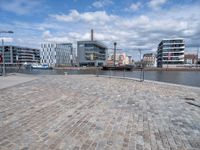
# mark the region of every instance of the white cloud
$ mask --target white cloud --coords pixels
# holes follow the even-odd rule
[[[149,4],[149,8],[150,7],[153,9],[159,9],[161,5],[165,4],[167,1],[168,0],[150,0]]]
[[[43,32],[42,37],[45,39],[53,37],[52,36],[52,35],[49,30],[47,30]]]
[[[132,3],[130,7],[130,10],[135,11],[136,11],[142,6],[140,2],[136,2],[138,3]]]
[[[92,5],[93,7],[98,8],[102,8],[106,6],[108,6],[114,3],[113,2],[112,0],[97,0],[99,1],[95,1]]]
[[[131,29],[132,27],[132,29],[136,27],[142,28],[143,27],[147,27],[149,25],[150,21],[149,17],[147,16],[142,15],[136,18],[124,19],[123,22],[122,20],[120,24],[121,24],[125,27]]]
[[[22,15],[27,14],[27,13],[35,11],[37,7],[40,3],[40,1],[38,0],[30,0],[32,1],[24,0],[1,0],[0,3],[0,9],[11,12]]]
[[[13,42],[13,38],[9,37],[0,37],[0,41],[2,41],[3,39],[4,43],[8,43]]]
[[[71,10],[69,14],[65,15],[64,14],[60,15],[49,15],[54,18],[55,18],[59,21],[72,22],[84,21],[84,22],[96,24],[98,23],[102,24],[106,22],[112,21],[112,20],[117,17],[113,15],[108,15],[105,11],[101,11],[89,12],[80,13],[76,10]]]
[[[79,21],[80,19],[80,15],[78,11],[76,10],[71,10],[69,14],[67,15],[51,15],[51,17],[55,18],[60,21],[70,22]]]
[[[71,42],[68,37],[64,36],[65,37],[53,37],[45,39],[45,42],[52,42],[55,43],[53,42],[58,43],[62,43],[66,42],[67,43]]]
[[[90,40],[90,29],[94,28],[94,39],[99,40],[103,42],[109,47],[113,47],[113,42],[116,41],[118,48],[125,50],[130,54],[135,54],[134,50],[138,48],[142,48],[152,50],[157,48],[157,44],[164,38],[177,37],[183,37],[186,41],[186,45],[195,45],[199,44],[200,38],[200,22],[199,18],[200,14],[200,5],[193,5],[191,6],[178,6],[170,8],[166,11],[165,9],[158,9],[157,11],[153,11],[145,12],[138,16],[133,15],[128,17],[124,16],[109,14],[105,11],[81,12],[74,10],[67,14],[58,14],[50,15],[51,17],[46,18],[43,22],[31,24],[32,23],[15,22],[12,24],[7,24],[1,23],[0,26],[1,29],[5,29],[14,30],[17,37],[21,38],[23,41],[19,44],[23,45],[24,44],[35,45],[39,43],[47,41],[52,42],[72,42],[75,46],[77,41],[82,40]]]

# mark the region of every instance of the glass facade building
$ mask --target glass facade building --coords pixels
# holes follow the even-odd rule
[[[39,63],[40,59],[40,50],[38,49],[30,48],[26,47],[14,46],[8,45],[10,46],[4,46],[5,63],[8,64],[22,64],[26,62],[29,63]],[[2,52],[3,48],[4,47],[0,46],[0,55],[2,55]]]
[[[77,46],[78,64],[80,66],[102,66],[106,64],[107,58],[107,47],[103,44],[97,41],[79,41],[77,42]]]

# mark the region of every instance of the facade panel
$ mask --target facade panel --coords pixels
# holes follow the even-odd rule
[[[63,43],[59,44],[55,43],[43,43],[45,44],[41,44],[41,63],[44,64],[48,64],[50,66],[71,66],[75,64],[76,63],[75,51],[74,51],[71,43]]]

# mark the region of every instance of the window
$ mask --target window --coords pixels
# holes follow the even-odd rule
[[[79,44],[79,47],[84,47],[84,44]]]

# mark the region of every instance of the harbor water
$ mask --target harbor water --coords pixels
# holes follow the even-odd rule
[[[155,81],[166,82],[170,83],[179,84],[191,86],[200,87],[200,72],[198,71],[145,71],[144,74],[144,80],[151,80]],[[11,73],[15,73],[15,72],[28,74],[41,75],[63,75],[67,73],[68,74],[95,74],[112,76],[127,77],[132,78],[136,78],[140,79],[142,75],[140,71],[106,71],[100,70],[98,71],[94,69],[92,70],[85,69],[85,70],[73,70],[55,69],[51,70],[31,69],[8,69],[7,67],[6,72]]]

